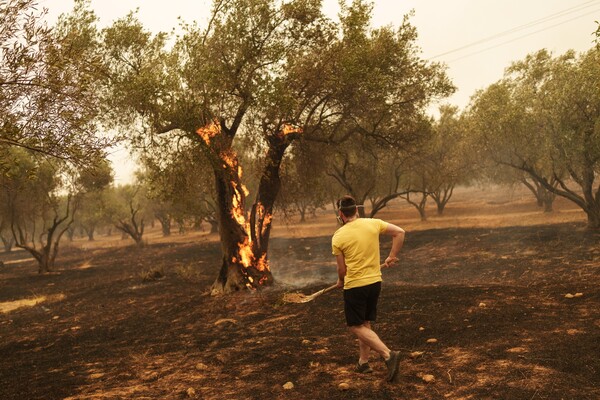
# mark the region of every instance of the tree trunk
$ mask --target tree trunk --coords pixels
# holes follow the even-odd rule
[[[41,247],[38,251],[34,243],[29,245],[25,235],[21,228],[13,223],[11,227],[16,246],[29,252],[38,262],[38,273],[48,273],[54,268],[55,260],[58,253],[60,240],[65,232],[72,226],[77,207],[77,201],[72,202],[71,194],[67,196],[67,205],[65,215],[61,217],[58,214],[57,209],[51,224],[45,232],[43,238],[40,236]]]
[[[555,199],[556,195],[550,191],[546,191],[542,201],[544,208],[544,212],[547,213],[553,212],[553,203]]]
[[[140,206],[134,206],[133,199],[129,201],[130,217],[129,221],[121,219],[114,225],[117,229],[123,232],[123,238],[128,236],[132,238],[135,242],[138,247],[143,247],[144,243],[143,241],[143,237],[145,226],[145,221],[143,217],[138,221],[136,218],[137,215],[140,210]]]
[[[57,232],[58,227],[67,219],[59,219],[55,218],[53,225],[48,228],[46,238],[46,243],[38,250],[36,247],[21,243],[17,243],[17,247],[22,248],[30,253],[35,258],[38,263],[38,273],[41,274],[47,273],[52,271],[54,267],[56,257],[58,253],[59,245],[62,235],[66,232],[67,228]],[[72,222],[72,219],[69,223],[69,226]]]
[[[219,226],[218,221],[214,219],[212,219],[208,220],[209,223],[211,228],[209,233],[212,234],[218,233],[219,231]]]
[[[428,194],[424,192],[421,193],[422,197],[421,198],[418,202],[410,199],[410,191],[406,196],[405,198],[408,203],[412,205],[418,210],[420,217],[421,221],[425,221],[427,220],[426,211],[426,206]]]
[[[74,228],[70,228],[67,232],[67,237],[71,243],[72,242],[74,241],[75,230]]]
[[[155,215],[161,225],[161,227],[162,233],[164,237],[167,237],[171,235],[171,218],[168,214],[164,213],[156,213]]]
[[[132,223],[127,222],[122,220],[117,223],[115,227],[122,232],[122,239],[129,237],[134,240],[134,241],[138,247],[143,247],[144,244],[143,239],[144,228],[145,224],[143,218],[139,224],[135,221],[135,214],[132,218]]]
[[[249,217],[245,213],[246,190],[242,183],[237,156],[229,146],[219,154],[221,162],[213,164],[217,193],[219,231],[223,255],[221,269],[211,289],[212,294],[235,291],[246,288],[253,289],[273,283],[273,277],[268,264],[267,256],[271,227],[271,222],[274,204],[281,185],[279,171],[283,155],[295,136],[279,132],[269,136],[265,168],[260,180],[255,201],[251,207]]]
[[[9,238],[4,237],[6,236],[0,236],[2,240],[5,253],[6,252],[11,252],[14,244],[15,243],[13,238],[9,237]]]
[[[587,211],[587,222],[588,220],[587,226],[588,230],[593,231],[600,231],[600,206],[596,208],[596,209]]]
[[[453,183],[431,193],[431,196],[434,200],[437,206],[437,215],[440,216],[444,214],[445,207],[453,195],[453,191],[455,186]]]
[[[86,228],[85,229],[88,239],[88,241],[93,241],[95,240],[94,236],[95,232],[95,228],[93,225],[92,227]]]
[[[217,196],[219,200],[218,213],[220,239],[223,256],[220,271],[210,291],[214,294],[231,292],[246,288],[254,288],[259,282],[270,278],[270,271],[257,268],[257,260],[252,250],[245,220],[245,194],[242,188],[241,181],[238,174],[227,174],[220,171],[215,171],[215,176],[217,191]]]
[[[298,207],[300,215],[300,221],[298,222],[302,223],[306,222],[306,215],[305,217],[306,212],[306,208]]]

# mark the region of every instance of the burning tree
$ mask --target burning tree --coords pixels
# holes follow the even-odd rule
[[[412,116],[435,93],[447,91],[450,86],[438,67],[427,68],[415,55],[416,32],[406,20],[398,31],[383,29],[371,32],[369,27],[370,7],[361,0],[343,8],[340,24],[324,18],[319,0],[296,0],[287,2],[271,0],[214,1],[213,10],[206,30],[188,24],[182,27],[184,33],[170,50],[165,50],[166,34],[151,36],[131,14],[103,32],[111,73],[111,105],[116,114],[111,119],[141,125],[144,129],[132,139],[142,148],[151,146],[156,136],[170,133],[199,143],[213,170],[218,207],[217,211],[223,256],[221,268],[213,287],[214,292],[251,288],[273,282],[267,256],[273,209],[281,184],[279,173],[287,149],[294,145],[302,146],[312,142],[332,146],[362,136],[385,143],[399,143],[393,139],[407,119],[397,117],[404,114]],[[251,153],[261,168],[258,185],[253,201],[249,204],[249,194],[243,183],[239,152]],[[410,135],[410,129],[404,128],[401,134]]]

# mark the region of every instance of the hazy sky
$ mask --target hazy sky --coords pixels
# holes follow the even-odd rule
[[[447,73],[458,88],[458,92],[446,101],[462,108],[467,105],[470,97],[477,89],[483,88],[501,78],[504,70],[513,61],[519,60],[529,53],[545,48],[558,55],[571,48],[579,52],[592,48],[593,33],[596,29],[596,21],[600,20],[600,0],[374,0],[373,25],[378,26],[391,24],[398,27],[404,15],[414,9],[415,13],[410,22],[417,28],[423,58],[447,63]],[[156,31],[169,31],[178,25],[177,17],[202,24],[207,20],[211,2],[207,0],[92,0],[92,7],[99,17],[101,25],[107,25],[131,10],[139,8],[139,17],[149,30]],[[40,4],[49,9],[49,21],[54,21],[59,14],[70,11],[73,0],[40,0]],[[324,8],[334,18],[338,10],[338,0],[324,0]],[[116,165],[120,162],[117,158],[126,158],[123,154],[114,156]],[[124,172],[118,179],[127,180]]]

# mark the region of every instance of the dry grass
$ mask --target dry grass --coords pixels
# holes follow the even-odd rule
[[[4,302],[0,303],[0,312],[5,314],[21,308],[28,307],[32,307],[45,302],[54,302],[63,300],[67,297],[63,294],[54,294],[56,295],[42,296],[37,296],[25,299]]]

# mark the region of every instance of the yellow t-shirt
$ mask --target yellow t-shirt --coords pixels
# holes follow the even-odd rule
[[[346,275],[344,281],[344,289],[347,289],[364,286],[381,281],[380,257],[379,244],[379,235],[384,232],[389,224],[379,219],[359,218],[346,224],[338,229],[334,234],[332,240],[332,251],[333,255],[338,255],[343,254],[347,268]]]

